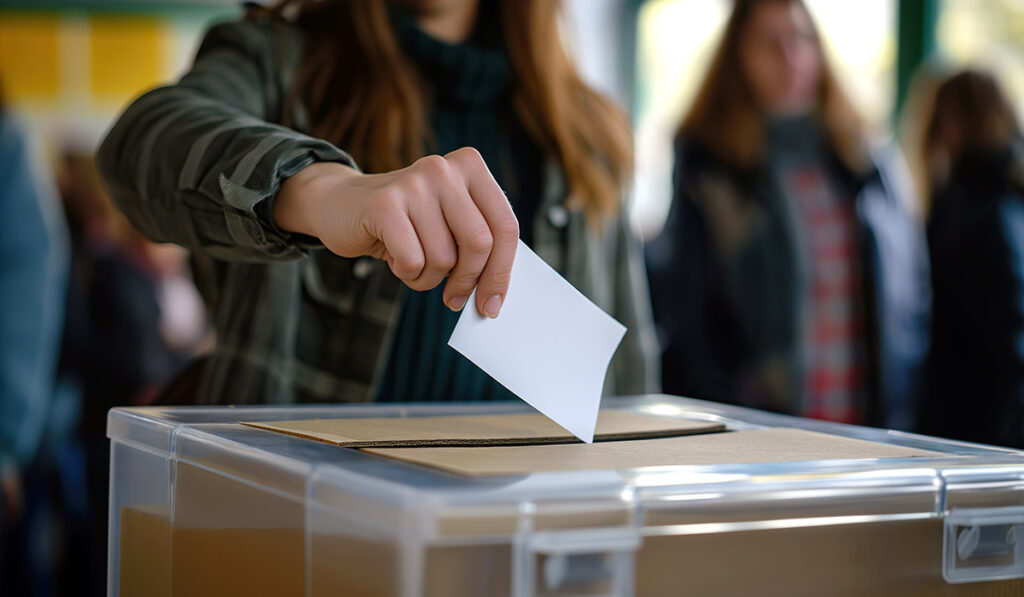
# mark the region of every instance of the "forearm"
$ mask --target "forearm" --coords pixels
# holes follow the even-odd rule
[[[297,258],[303,253],[289,238],[259,216],[258,204],[273,198],[284,181],[316,162],[332,161],[350,163],[348,156],[330,144],[266,122],[182,86],[158,89],[137,100],[122,116],[100,148],[97,164],[115,203],[138,228],[154,241],[175,243],[225,259],[261,260]]]

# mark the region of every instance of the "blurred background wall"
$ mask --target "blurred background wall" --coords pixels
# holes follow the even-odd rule
[[[238,13],[237,3],[225,1],[101,1],[79,0],[61,1],[0,2],[0,65],[5,95],[12,108],[28,118],[33,130],[49,146],[70,136],[80,143],[96,143],[120,108],[141,92],[161,82],[173,79],[188,66],[202,31],[209,23]]]
[[[188,66],[202,31],[212,22],[239,14],[239,3],[233,0],[5,0],[0,3],[0,69],[9,103],[26,117],[48,150],[58,143],[85,146],[96,143],[118,110],[138,93],[162,81],[172,80]],[[566,31],[585,76],[630,109],[636,129],[638,171],[634,214],[637,226],[648,237],[659,230],[669,203],[672,131],[694,94],[730,10],[730,0],[571,0],[566,3]],[[896,117],[919,63],[927,62],[951,67],[973,65],[995,72],[1020,111],[1024,109],[1024,3],[1020,0],[863,0],[856,2],[810,0],[808,4],[824,33],[826,46],[850,94],[882,140],[893,134]]]
[[[856,2],[837,2],[833,0],[806,0],[823,33],[827,52],[844,86],[881,141],[894,136],[898,115],[919,66],[924,63],[948,70],[969,65],[991,70],[1000,80],[1020,111],[1024,110],[1024,3],[1020,0],[860,0]],[[659,231],[670,201],[672,156],[671,143],[674,129],[694,96],[730,12],[731,0],[637,0],[631,4],[635,9],[635,78],[632,101],[637,150],[635,221],[646,237]]]

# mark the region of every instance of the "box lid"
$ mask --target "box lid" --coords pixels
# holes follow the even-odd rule
[[[530,408],[520,403],[471,403],[379,405],[123,408],[110,411],[107,433],[112,440],[227,476],[317,509],[356,519],[384,533],[411,533],[428,542],[495,539],[522,532],[525,524],[533,531],[548,529],[632,528],[638,535],[705,533],[758,528],[897,519],[942,518],[953,508],[998,508],[1024,505],[1024,452],[924,437],[906,433],[813,421],[712,403],[660,395],[607,399],[604,405],[647,414],[722,422],[730,431],[787,427],[936,452],[928,457],[648,467],[543,473],[514,476],[467,477],[356,450],[241,425],[240,421],[365,417],[407,417],[526,412]]]

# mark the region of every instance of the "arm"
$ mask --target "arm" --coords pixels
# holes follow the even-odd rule
[[[156,242],[171,242],[227,260],[265,260],[297,258],[303,254],[294,237],[276,229],[266,216],[263,203],[273,199],[284,180],[315,162],[337,162],[354,166],[350,158],[334,145],[271,123],[280,112],[285,92],[280,82],[282,43],[297,43],[296,32],[249,22],[215,25],[204,39],[193,67],[178,84],[153,90],[134,102],[112,128],[97,154],[97,165],[114,201],[135,226]]]

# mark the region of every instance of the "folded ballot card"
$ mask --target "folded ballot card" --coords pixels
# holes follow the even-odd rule
[[[579,442],[577,438],[543,415],[530,413],[454,416],[318,419],[243,423],[250,426],[316,440],[345,447],[387,447],[536,445]],[[594,441],[609,441],[665,437],[722,431],[725,427],[721,423],[694,419],[674,418],[640,414],[618,409],[602,409],[599,413]]]
[[[605,376],[612,357],[627,329],[594,304],[520,241],[513,267],[509,290],[499,316],[494,320],[480,315],[475,308],[475,291],[460,317],[448,344],[516,395],[584,442],[593,441]]]

